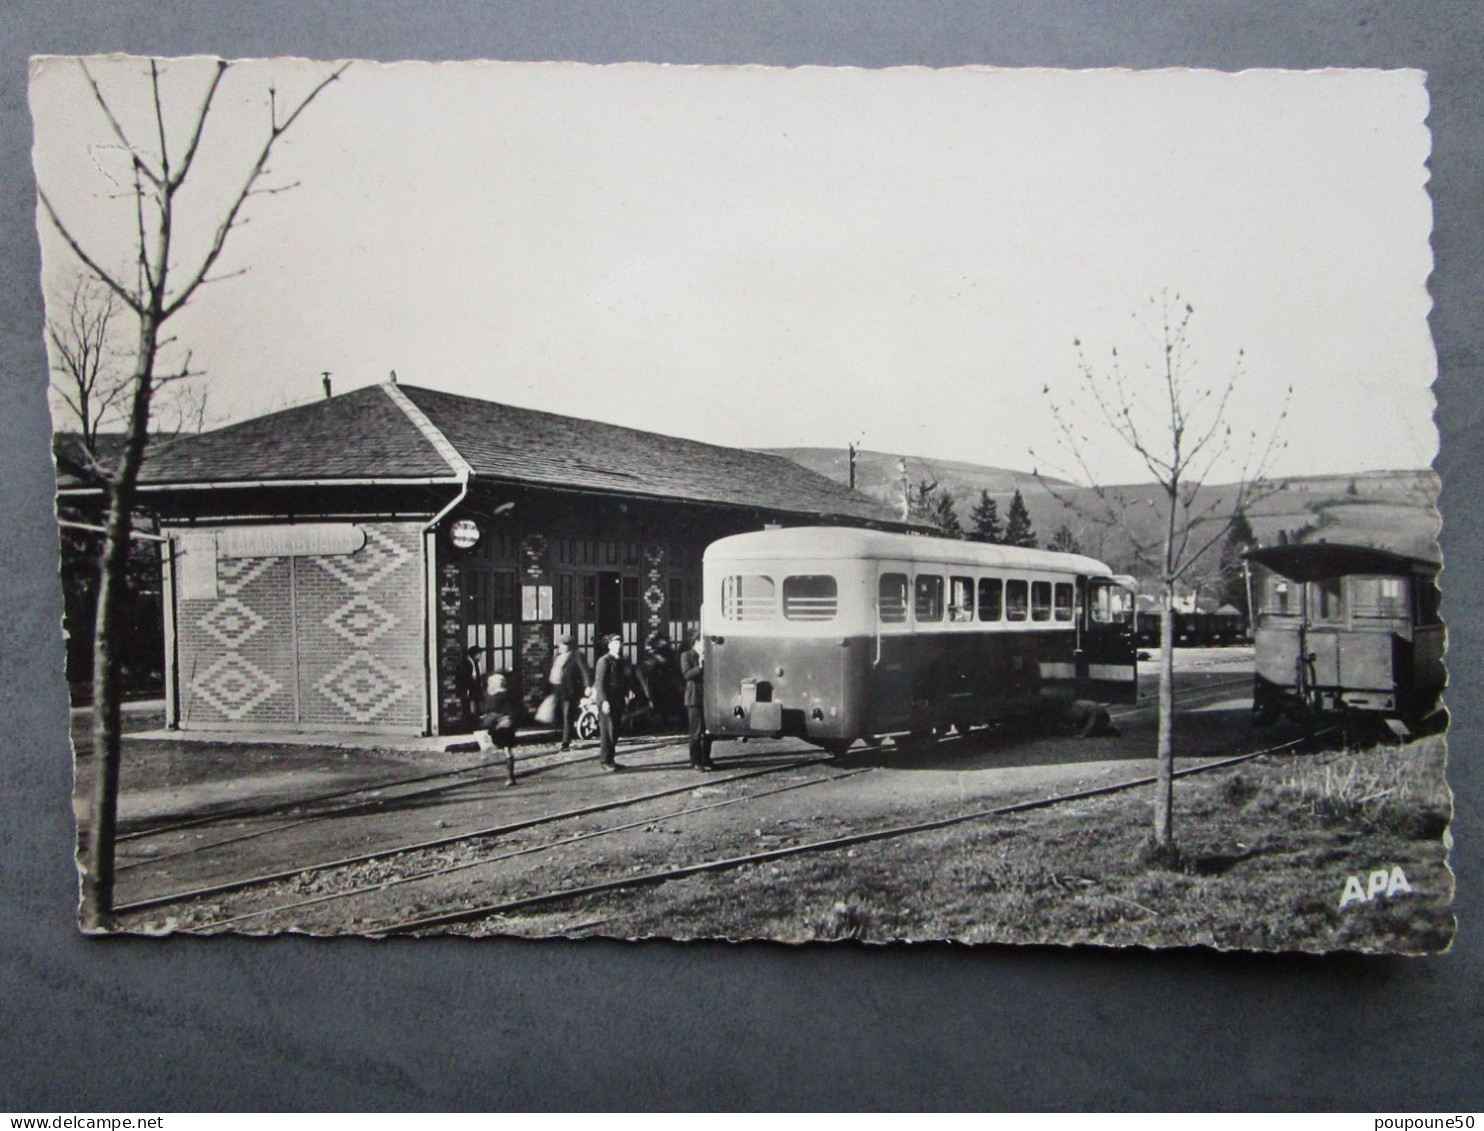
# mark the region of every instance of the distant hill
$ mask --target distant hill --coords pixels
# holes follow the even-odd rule
[[[905,458],[909,483],[915,484],[923,479],[939,483],[940,489],[952,491],[957,499],[971,506],[983,489],[993,497],[1009,499],[1017,489],[1025,492],[1039,488],[1033,473],[949,460],[933,460],[910,456]],[[900,503],[901,455],[860,449],[856,454],[856,488],[862,492],[893,503]],[[770,453],[782,456],[842,483],[849,483],[848,449],[804,447],[767,449]],[[1071,487],[1065,480],[1046,478],[1050,484]]]
[[[1430,470],[1396,470],[1288,478],[1282,489],[1248,509],[1248,518],[1261,544],[1272,544],[1283,534],[1300,541],[1321,540],[1371,545],[1418,557],[1436,558],[1438,476]],[[1042,544],[1065,522],[1075,533],[1081,549],[1123,571],[1143,574],[1125,539],[1077,513],[1079,508],[1094,514],[1098,503],[1090,490],[1048,477],[1038,481],[1032,473],[960,462],[907,457],[907,476],[913,484],[926,477],[954,495],[959,516],[964,524],[982,489],[997,501],[1002,520],[1014,491],[1020,490]],[[901,502],[899,455],[863,451],[857,453],[857,489],[894,504]],[[1158,538],[1159,489],[1147,483],[1107,488],[1123,498],[1125,519],[1143,541]],[[830,448],[785,448],[771,450],[841,482],[848,482],[848,451]],[[1205,487],[1195,507],[1226,520],[1237,496],[1231,484]],[[1074,504],[1067,508],[1055,495]]]

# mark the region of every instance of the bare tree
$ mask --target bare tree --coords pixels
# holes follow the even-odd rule
[[[177,365],[161,358],[175,340],[165,335],[169,323],[205,284],[236,274],[212,277],[232,232],[247,220],[242,210],[252,196],[284,191],[292,185],[267,186],[268,161],[277,143],[319,94],[342,75],[348,63],[336,67],[290,108],[280,108],[275,88],[269,87],[266,131],[237,189],[225,199],[206,237],[205,249],[187,264],[176,259],[185,232],[177,211],[179,197],[195,169],[207,125],[229,63],[217,60],[181,135],[172,140],[159,60],[151,60],[143,77],[148,84],[148,123],[126,125],[84,60],[77,63],[114,147],[128,159],[128,181],[123,193],[132,205],[132,225],[121,235],[126,252],[85,247],[43,186],[38,192],[42,214],[84,268],[135,321],[131,363],[113,404],[123,422],[123,445],[103,478],[107,512],[99,572],[98,607],[94,640],[93,723],[95,772],[91,825],[83,864],[82,917],[86,929],[104,930],[112,918],[117,789],[120,760],[120,690],[115,652],[138,478],[151,433],[152,405],[159,390],[191,375],[189,351]],[[104,262],[128,262],[128,271],[110,271]]]
[[[1224,377],[1205,378],[1192,351],[1189,330],[1195,309],[1178,295],[1166,292],[1150,300],[1151,320],[1140,323],[1152,338],[1158,356],[1129,371],[1115,346],[1105,366],[1093,366],[1076,340],[1080,376],[1074,397],[1059,401],[1045,388],[1063,454],[1070,458],[1073,476],[1090,485],[1075,498],[1045,479],[1040,481],[1061,501],[1093,521],[1119,530],[1128,540],[1137,559],[1157,579],[1162,591],[1153,846],[1165,857],[1173,852],[1173,754],[1174,724],[1173,631],[1176,588],[1211,548],[1226,537],[1235,516],[1282,486],[1268,478],[1274,458],[1285,446],[1280,434],[1289,405],[1286,397],[1270,429],[1240,433],[1230,422],[1230,411],[1244,372],[1243,350]],[[1151,540],[1139,523],[1129,521],[1132,502],[1121,489],[1103,486],[1091,463],[1091,432],[1108,434],[1138,457],[1158,487],[1159,534]],[[1229,491],[1201,491],[1217,474],[1231,476]]]

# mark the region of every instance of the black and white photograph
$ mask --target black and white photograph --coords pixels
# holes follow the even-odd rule
[[[1438,541],[1428,79],[1420,70],[1125,70],[357,61],[38,55],[29,85],[51,411],[77,823],[78,925],[84,932],[1053,944],[1429,955],[1453,941],[1445,701],[1446,587]]]

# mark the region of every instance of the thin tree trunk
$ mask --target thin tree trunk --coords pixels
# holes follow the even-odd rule
[[[1163,589],[1160,640],[1158,701],[1158,724],[1154,810],[1154,844],[1162,851],[1173,849],[1173,730],[1174,695],[1173,690],[1174,589],[1173,582],[1166,582]]]
[[[116,824],[121,760],[121,682],[115,640],[127,591],[127,568],[132,526],[134,492],[148,439],[154,363],[160,323],[157,306],[141,317],[140,341],[126,442],[108,492],[109,512],[99,579],[93,678],[93,739],[94,783],[89,838],[84,859],[81,918],[85,930],[102,931],[112,927]]]

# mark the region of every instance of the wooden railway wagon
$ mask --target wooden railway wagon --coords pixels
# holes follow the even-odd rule
[[[844,750],[856,739],[903,731],[926,733],[952,726],[962,730],[1009,716],[1046,711],[1049,701],[1134,702],[1137,690],[1130,587],[1100,562],[1079,555],[857,529],[798,528],[743,534],[711,543],[703,559],[703,629],[706,639],[705,718],[714,738],[795,735],[832,751]]]
[[[1322,713],[1359,712],[1416,725],[1436,711],[1446,678],[1443,661],[1444,629],[1439,615],[1438,564],[1367,547],[1325,543],[1280,545],[1251,551],[1245,556],[1253,568],[1255,644],[1254,722],[1265,723],[1284,713],[1309,718]]]

